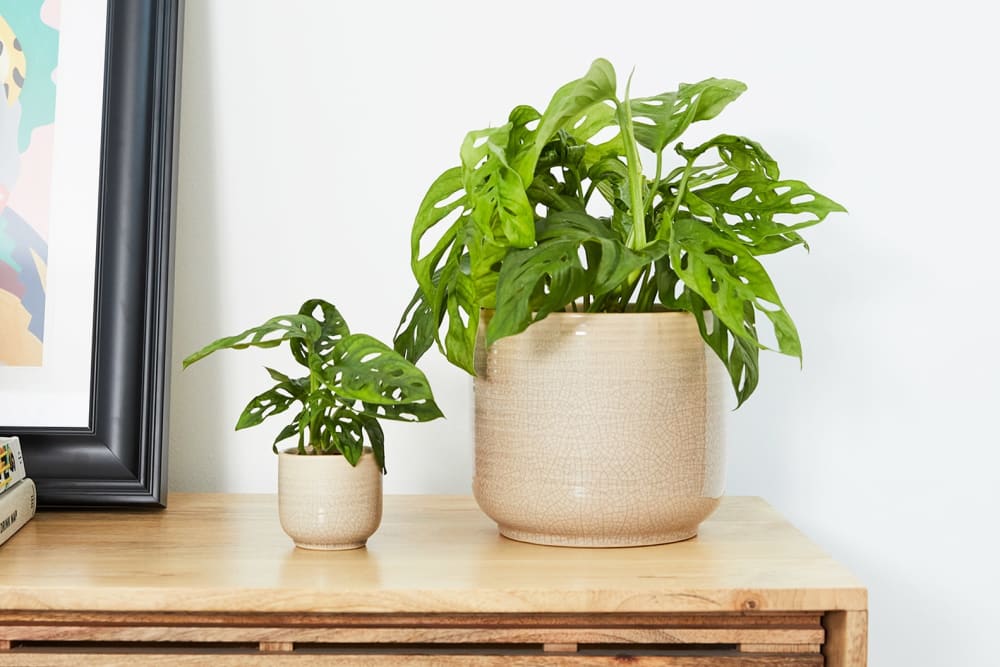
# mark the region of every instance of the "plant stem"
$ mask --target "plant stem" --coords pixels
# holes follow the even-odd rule
[[[632,224],[627,241],[627,246],[638,251],[647,245],[642,190],[643,180],[641,164],[634,134],[629,96],[629,90],[631,79],[630,75],[625,94],[624,100],[619,103],[617,109],[618,120],[623,140],[627,163]]]
[[[685,194],[688,180],[694,164],[694,159],[692,158],[687,160],[678,188],[677,194],[669,212],[665,214],[663,220],[657,233],[657,240],[664,240],[672,238],[673,221]]]
[[[663,160],[662,151],[656,154],[656,166],[655,177],[650,190],[649,197],[644,206],[643,212],[643,216],[645,219],[645,214],[651,209],[653,200],[657,192],[661,180]]]
[[[639,312],[649,312],[652,307],[656,292],[656,277],[648,269],[645,281],[640,289],[639,295],[636,302],[636,310]]]

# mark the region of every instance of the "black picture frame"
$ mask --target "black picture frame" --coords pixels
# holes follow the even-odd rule
[[[183,0],[109,0],[105,57],[92,373],[89,428],[0,428],[20,436],[27,474],[37,483],[39,508],[165,507],[166,499],[167,402],[169,386],[174,206],[180,42]]]

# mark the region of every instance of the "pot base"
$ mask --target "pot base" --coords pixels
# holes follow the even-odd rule
[[[683,530],[650,535],[608,536],[595,536],[577,537],[555,534],[524,531],[499,526],[499,531],[501,535],[509,539],[521,542],[550,546],[582,548],[621,548],[638,547],[659,545],[683,541],[696,537],[697,530]]]
[[[340,544],[314,544],[295,541],[295,547],[308,550],[333,551],[352,550],[362,548],[366,546],[366,541],[358,542],[352,542]]]

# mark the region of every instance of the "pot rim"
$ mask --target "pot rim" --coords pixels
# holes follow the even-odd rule
[[[602,311],[594,312],[572,311],[555,311],[548,314],[545,318],[554,317],[561,318],[565,317],[578,318],[589,317],[618,316],[628,316],[632,317],[645,316],[653,316],[657,317],[672,316],[683,316],[694,317],[691,312],[683,310],[668,310],[660,306],[653,310],[645,311],[639,311],[631,310],[611,312]],[[481,312],[485,317],[492,318],[495,313],[495,309],[482,308]],[[706,309],[705,314],[711,314],[712,311]]]
[[[334,457],[344,457],[341,453],[337,452],[328,454],[300,454],[297,447],[291,447],[291,448],[279,450],[278,456],[292,456],[297,457],[302,456],[311,458],[324,459]],[[361,459],[370,456],[374,456],[373,450],[368,446],[364,446]]]

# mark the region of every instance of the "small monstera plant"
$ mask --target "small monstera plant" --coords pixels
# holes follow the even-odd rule
[[[452,363],[474,374],[473,358],[482,309],[495,309],[484,336],[488,344],[517,333],[555,311],[617,312],[662,309],[692,312],[704,339],[726,365],[740,405],[751,395],[758,383],[759,324],[762,316],[772,326],[778,351],[802,359],[798,333],[759,258],[806,243],[799,231],[844,208],[801,181],[782,178],[777,163],[757,141],[726,133],[690,148],[676,141],[692,123],[713,119],[747,89],[740,81],[712,78],[651,97],[618,97],[615,70],[607,60],[595,60],[586,75],[559,88],[543,113],[529,106],[515,106],[504,125],[467,133],[460,150],[461,163],[437,177],[420,205],[411,235],[411,266],[419,286],[395,333],[394,349],[416,362],[435,342]],[[650,152],[654,165],[651,175],[643,172],[641,149]],[[595,144],[601,130],[616,130],[614,136]]]
[[[237,430],[259,425],[267,418],[283,413],[298,403],[299,410],[275,438],[273,448],[276,454],[278,442],[296,437],[298,454],[340,454],[356,467],[368,442],[377,464],[385,472],[383,432],[378,419],[426,422],[442,416],[425,376],[418,368],[379,340],[363,333],[351,333],[346,322],[336,307],[320,298],[304,302],[297,314],[279,316],[234,336],[219,339],[183,360],[184,368],[221,349],[272,348],[288,342],[293,359],[306,369],[306,376],[292,378],[272,368],[265,368],[276,385],[250,400],[236,424]]]

